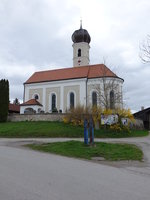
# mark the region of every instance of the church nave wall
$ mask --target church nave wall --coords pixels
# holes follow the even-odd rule
[[[31,99],[35,98],[36,93],[37,94],[39,98],[40,99],[36,99],[42,104],[43,104],[43,88],[37,88],[35,89],[29,89],[29,99]]]
[[[52,94],[55,94],[56,96],[56,107],[58,111],[61,109],[60,106],[60,87],[52,87],[50,88],[46,88],[46,99],[45,108],[45,112],[51,112],[52,97]]]

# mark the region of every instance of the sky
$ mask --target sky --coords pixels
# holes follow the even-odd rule
[[[22,103],[23,97],[23,84],[35,71],[52,70],[50,69],[73,67],[73,53],[71,37],[74,31],[80,28],[80,21],[82,18],[82,27],[88,31],[91,37],[90,50],[90,64],[95,64],[104,63],[120,77],[124,79],[123,90],[125,108],[129,108],[134,111],[139,111],[141,106],[150,107],[150,64],[144,64],[140,58],[140,47],[146,39],[148,34],[150,34],[150,0],[102,0],[58,0],[0,0],[0,79],[8,79],[10,86],[10,100],[12,101],[17,97]]]

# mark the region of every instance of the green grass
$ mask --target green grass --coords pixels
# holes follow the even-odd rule
[[[0,123],[0,137],[12,138],[16,138],[43,137],[68,137],[72,138],[79,137],[83,137],[83,128],[81,127],[77,127],[67,124],[62,123],[64,122],[9,122],[5,123]],[[115,138],[132,137],[148,136],[148,131],[140,131],[134,130],[130,132],[132,133],[114,133],[104,129],[99,129],[101,130],[95,130],[95,137],[98,138]]]
[[[44,144],[40,145],[38,144],[26,145],[34,150],[35,150],[52,153],[65,156],[78,158],[82,158],[90,160],[94,157],[103,157],[107,160],[113,161],[126,160],[135,160],[142,161],[143,155],[142,151],[136,146],[135,145],[127,144],[119,144],[107,143],[99,142],[95,143],[95,146],[88,146],[83,144],[85,143],[78,141],[69,141],[65,142],[59,142]]]

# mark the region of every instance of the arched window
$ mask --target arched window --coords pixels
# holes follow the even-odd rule
[[[34,97],[34,99],[38,100],[39,99],[39,95],[37,94],[35,94]]]
[[[74,108],[74,93],[72,91],[70,94],[70,108]]]
[[[38,113],[40,113],[41,112],[41,108],[38,108]]]
[[[115,104],[114,99],[114,91],[112,91],[114,90],[110,91],[110,109],[114,109],[115,106],[113,105]]]
[[[54,94],[52,94],[51,99],[51,107],[52,113],[56,108],[56,95]]]
[[[81,57],[81,49],[78,49],[78,57]]]
[[[37,112],[32,108],[27,108],[24,110],[24,114],[33,114]]]
[[[92,106],[97,106],[97,93],[96,92],[92,92]]]

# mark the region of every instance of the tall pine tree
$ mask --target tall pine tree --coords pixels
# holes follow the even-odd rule
[[[9,106],[9,84],[8,80],[3,79],[1,80],[0,81],[0,122],[4,122],[7,121],[8,112]]]

